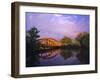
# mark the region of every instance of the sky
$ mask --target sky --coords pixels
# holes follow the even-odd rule
[[[89,26],[90,20],[90,16],[88,15],[70,14],[64,14],[48,13],[38,13],[30,12],[26,12],[26,20],[25,18],[26,22],[26,31],[30,30],[34,25],[40,32],[39,31],[40,38],[48,37],[51,38],[55,38],[53,39],[59,40],[63,38],[65,36],[72,38],[75,38],[78,33],[83,32],[89,32],[89,28],[90,24]]]

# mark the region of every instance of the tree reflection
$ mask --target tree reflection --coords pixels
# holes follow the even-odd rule
[[[82,48],[80,49],[62,49],[60,54],[64,59],[65,60],[73,56],[76,56],[80,62],[80,64],[89,64],[89,49],[87,48],[83,48],[85,49]]]
[[[43,51],[35,52],[34,51],[34,55],[29,57],[27,57],[27,67],[33,67],[37,66],[50,65],[55,66],[57,64],[61,65],[64,64],[69,65],[69,63],[72,65],[76,64],[74,65],[83,64],[89,64],[89,49],[85,48],[86,49],[80,48],[82,49],[52,49]],[[55,60],[57,60],[53,62],[55,62],[55,64],[51,64],[54,63],[51,61]],[[74,58],[78,59],[75,61]],[[41,63],[44,61],[44,62],[42,65]],[[80,63],[77,62],[78,60],[79,62]]]
[[[26,62],[27,63],[26,66],[28,67],[32,67],[39,66],[40,62],[40,59],[38,55],[32,55],[34,56],[27,57]]]
[[[77,55],[78,59],[80,60],[81,64],[89,64],[89,49],[85,48],[86,49],[81,49],[80,54]]]
[[[72,54],[71,50],[66,49],[62,49],[60,54],[64,59],[65,60],[70,57],[72,56]]]

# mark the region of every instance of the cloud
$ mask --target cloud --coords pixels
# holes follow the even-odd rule
[[[88,17],[77,15],[65,14],[67,15],[63,14],[48,14],[32,13],[27,13],[26,16],[27,27],[26,27],[27,29],[25,30],[28,30],[32,27],[34,26],[38,28],[37,29],[41,32],[39,33],[41,37],[46,36],[54,37],[55,38],[59,39],[63,37],[64,36],[75,37],[75,33],[83,31],[88,31],[89,24],[88,26],[89,21],[86,19],[88,19]],[[86,23],[85,20],[86,20],[88,21]]]

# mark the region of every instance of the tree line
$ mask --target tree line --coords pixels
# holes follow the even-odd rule
[[[30,56],[33,52],[34,54],[34,51],[39,50],[41,45],[38,41],[38,39],[40,36],[38,33],[41,31],[38,31],[36,27],[32,27],[29,31],[26,32],[26,54],[27,52],[26,56]],[[82,32],[78,33],[78,34],[75,39],[71,39],[70,37],[64,36],[60,41],[63,45],[64,46],[78,47],[82,47],[89,48],[89,33],[85,32]]]
[[[89,48],[89,33],[87,32],[82,32],[78,33],[78,34],[75,39],[71,39],[70,37],[64,36],[60,41],[63,45],[68,46],[68,45],[77,46]]]

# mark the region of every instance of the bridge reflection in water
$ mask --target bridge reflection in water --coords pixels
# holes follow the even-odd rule
[[[53,49],[49,50],[45,51],[47,50],[43,51],[40,51],[37,55],[37,51],[35,55],[31,56],[31,58],[28,58],[26,62],[27,65],[25,66],[28,67],[43,66],[49,66],[64,65],[72,65],[85,64],[89,64],[89,50],[87,49]]]

